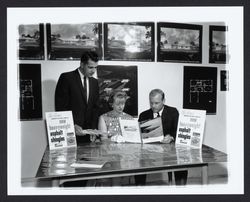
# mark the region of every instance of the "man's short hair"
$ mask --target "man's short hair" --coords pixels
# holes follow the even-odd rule
[[[162,100],[166,99],[165,98],[165,95],[163,91],[160,89],[155,89],[151,90],[151,92],[149,94],[150,97],[154,97],[155,95],[160,94],[162,96]]]
[[[81,57],[81,63],[87,64],[87,63],[89,60],[90,59],[95,62],[98,62],[99,58],[98,60],[98,54],[94,51],[87,51],[83,53]]]

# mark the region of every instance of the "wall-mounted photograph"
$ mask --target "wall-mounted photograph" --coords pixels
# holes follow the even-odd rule
[[[202,25],[185,24],[179,23],[174,23],[159,22],[157,25],[157,61],[162,62],[167,62],[190,63],[202,63]]]
[[[215,67],[192,66],[184,66],[183,97],[183,108],[189,109],[193,109],[206,110],[207,115],[208,114],[216,114],[217,86],[217,68]]]
[[[228,29],[227,26],[209,26],[209,63],[213,63],[224,64],[228,63],[229,56],[228,51],[228,46],[226,40],[226,33]]]
[[[154,61],[155,56],[154,51],[155,47],[154,40],[155,39],[154,34],[154,22],[145,22],[141,23],[137,22],[135,23],[104,23],[104,59],[107,60],[135,61],[148,61],[146,62]]]
[[[79,60],[81,56],[84,51],[95,51],[99,54],[99,59],[102,59],[102,23],[85,23],[83,24],[46,24],[47,34],[48,59],[53,60]]]
[[[127,66],[105,65],[99,65],[97,69],[98,80],[99,84],[100,106],[101,110],[101,114],[105,113],[111,110],[111,109],[108,103],[108,100],[112,91],[114,90],[118,90],[118,89],[123,91],[126,92],[127,96],[128,96],[124,110],[124,112],[125,112],[135,117],[138,116],[138,93],[137,70],[137,66]]]
[[[19,60],[43,60],[44,58],[44,25],[42,24],[20,24],[18,27],[19,38],[18,41],[19,44],[18,55]]]
[[[41,64],[19,64],[19,99],[20,103],[19,107],[20,115],[20,120],[38,120],[42,119],[42,101],[41,80]]]

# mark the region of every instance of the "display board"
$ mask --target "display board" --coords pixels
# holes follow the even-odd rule
[[[108,100],[112,91],[113,90],[118,89],[122,90],[127,93],[128,97],[124,110],[124,112],[125,112],[133,116],[138,116],[138,93],[137,70],[137,66],[128,66],[106,65],[99,65],[97,69],[98,80],[99,84],[100,106],[100,113],[102,114],[107,112],[111,110],[111,109],[108,103]]]
[[[42,101],[41,80],[41,65],[39,64],[19,64],[19,102],[20,120],[31,120],[42,119]]]
[[[217,68],[215,67],[193,66],[184,66],[184,73],[183,90],[184,88],[183,95],[183,108],[192,109],[196,109],[205,110],[209,114],[216,114],[217,91]]]

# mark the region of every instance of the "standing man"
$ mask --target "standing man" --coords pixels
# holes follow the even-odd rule
[[[138,120],[140,122],[146,120],[152,119],[160,116],[162,120],[162,124],[164,137],[163,143],[170,143],[175,141],[179,114],[176,108],[165,105],[165,95],[163,91],[159,89],[153,89],[150,93],[149,95],[150,109],[147,110],[141,113]],[[187,180],[187,170],[183,170],[185,171],[176,171],[174,172],[176,185],[185,185]],[[135,181],[137,185],[145,185],[146,181],[146,175],[137,175],[139,176],[135,176]],[[168,174],[170,181],[172,178],[172,174],[170,171]]]
[[[90,136],[86,134],[81,133],[82,129],[96,129],[98,124],[98,112],[99,90],[98,83],[97,79],[92,77],[95,72],[98,65],[98,56],[95,52],[91,51],[87,51],[82,55],[80,63],[80,67],[73,71],[64,73],[61,74],[56,87],[55,94],[55,107],[56,111],[64,111],[71,110],[72,112],[75,126],[77,143],[81,143],[90,142]]]

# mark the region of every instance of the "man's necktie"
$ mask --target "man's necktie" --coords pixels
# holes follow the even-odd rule
[[[87,102],[87,86],[86,77],[84,75],[84,87],[83,85],[84,95]]]
[[[160,115],[158,111],[157,113],[157,117],[160,117]]]

